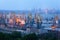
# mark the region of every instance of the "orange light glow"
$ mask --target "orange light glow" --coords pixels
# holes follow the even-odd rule
[[[13,23],[13,19],[9,19],[9,23],[13,24],[11,23]]]
[[[24,26],[25,22],[24,20],[21,20],[20,26]]]
[[[16,19],[17,24],[19,22],[21,22],[21,19],[17,18]]]
[[[50,28],[54,29],[56,28],[56,27],[55,25]]]
[[[25,24],[25,21],[23,20],[21,20],[21,24]]]
[[[16,18],[16,22],[19,23],[20,21],[20,26],[24,26],[25,22],[25,20],[18,18]]]

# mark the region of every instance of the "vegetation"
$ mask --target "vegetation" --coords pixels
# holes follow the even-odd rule
[[[38,40],[38,36],[37,35],[33,33],[34,34],[25,35],[23,38],[22,36],[22,40]]]
[[[20,32],[14,32],[11,34],[4,33],[0,32],[0,40],[58,40],[56,33],[52,32],[46,33],[39,35],[41,34],[37,35],[34,33],[26,35],[23,36],[23,38]]]

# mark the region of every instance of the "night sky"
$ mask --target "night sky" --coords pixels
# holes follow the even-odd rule
[[[42,9],[47,9],[45,8],[50,9],[54,9],[52,8],[56,9],[60,9],[60,0],[0,0],[0,10],[31,10],[35,8],[37,9],[41,8]]]

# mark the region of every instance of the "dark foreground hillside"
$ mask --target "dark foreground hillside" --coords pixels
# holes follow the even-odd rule
[[[0,32],[0,40],[60,40],[59,36],[60,38],[60,32],[56,31],[50,31],[47,33],[37,35],[34,33],[22,36],[20,32],[14,32],[11,34],[4,33]]]

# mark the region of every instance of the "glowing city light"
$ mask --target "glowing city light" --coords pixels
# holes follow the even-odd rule
[[[25,21],[23,20],[21,20],[21,24],[25,24]]]
[[[55,16],[55,21],[57,25],[58,23],[58,18],[59,20],[58,16]]]
[[[58,20],[56,20],[56,24],[58,24]]]
[[[51,27],[53,30],[57,27],[55,25]]]
[[[16,21],[17,23],[21,22],[21,19],[17,18],[16,17]]]
[[[24,26],[25,22],[26,21],[22,20],[20,22],[20,26]]]
[[[9,19],[9,23],[13,24],[11,23],[13,23],[13,19]]]

